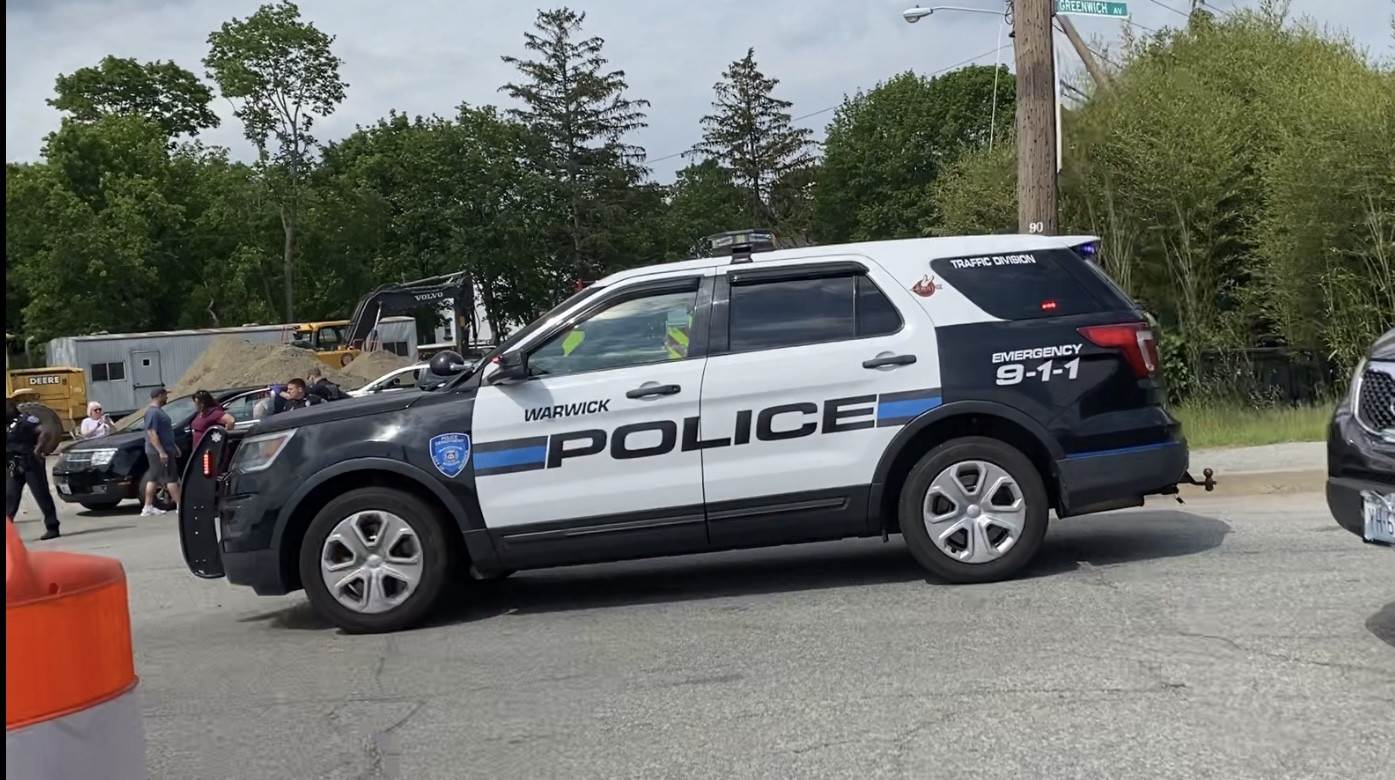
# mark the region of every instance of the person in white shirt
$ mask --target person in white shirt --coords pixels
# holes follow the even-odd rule
[[[108,435],[114,425],[109,416],[105,415],[101,404],[95,401],[90,401],[87,406],[88,415],[82,420],[79,429],[78,438],[83,439],[97,438]]]

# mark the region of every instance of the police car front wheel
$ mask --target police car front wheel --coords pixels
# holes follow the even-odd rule
[[[444,593],[455,547],[445,536],[445,526],[436,509],[411,494],[392,489],[373,487],[348,492],[327,504],[310,523],[300,553],[300,577],[313,607],[337,626],[351,633],[369,633],[400,630],[411,627],[425,618]]]
[[[1010,577],[1028,563],[1040,547],[1048,524],[1048,502],[1040,474],[1024,454],[1000,440],[982,437],[967,437],[945,443],[925,454],[908,474],[900,496],[898,516],[903,537],[916,560],[935,575],[955,583],[990,582]]]

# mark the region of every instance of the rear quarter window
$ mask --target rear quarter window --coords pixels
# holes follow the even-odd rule
[[[955,288],[990,315],[1005,320],[1018,320],[1097,313],[1106,309],[1062,263],[1082,261],[1068,250],[1035,250],[1020,252],[935,259],[930,266],[942,280]]]

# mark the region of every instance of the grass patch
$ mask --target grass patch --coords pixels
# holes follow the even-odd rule
[[[1326,430],[1336,404],[1271,408],[1260,408],[1225,402],[1188,402],[1174,407],[1170,410],[1183,424],[1183,431],[1190,447],[1197,449],[1252,446],[1292,442],[1323,441],[1326,437]]]

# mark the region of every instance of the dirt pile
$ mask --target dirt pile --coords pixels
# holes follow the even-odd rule
[[[237,387],[286,383],[292,377],[305,377],[313,368],[320,368],[327,379],[348,390],[362,386],[367,380],[329,368],[319,361],[314,352],[285,344],[254,344],[235,336],[223,336],[214,341],[174,385],[169,388],[172,398],[188,394],[200,389],[215,390]]]
[[[352,377],[360,386],[380,377],[393,370],[409,365],[410,361],[391,352],[381,350],[362,353],[342,369],[341,373],[346,377]]]

